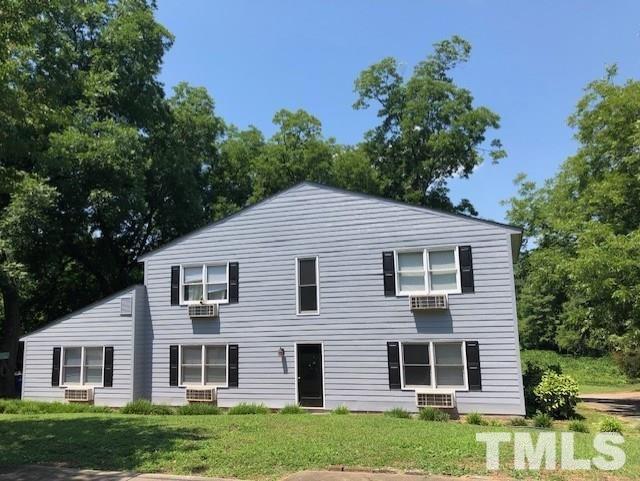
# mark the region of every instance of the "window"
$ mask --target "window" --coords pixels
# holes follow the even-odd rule
[[[296,263],[297,293],[297,314],[319,314],[318,261],[318,257],[311,258],[299,258]]]
[[[194,266],[182,266],[182,274],[181,303],[186,304],[195,304],[203,301],[213,303],[226,302],[228,299],[228,264],[206,265]]]
[[[102,385],[103,381],[104,361],[104,347],[68,347],[63,349],[62,385]]]
[[[453,248],[438,248],[438,249],[398,252],[396,261],[397,271],[397,291],[399,295],[436,293],[452,293],[460,291],[459,271],[457,249]]]
[[[466,389],[466,385],[464,349],[464,342],[426,342],[422,343],[402,343],[402,371],[403,387],[408,388],[420,386],[438,388],[457,388]]]
[[[462,352],[462,343],[434,343],[435,351],[435,381],[436,387],[464,386],[464,364]]]
[[[206,385],[225,386],[227,383],[227,345],[196,345],[194,346],[181,346],[181,367],[180,372],[181,380],[180,385]]]

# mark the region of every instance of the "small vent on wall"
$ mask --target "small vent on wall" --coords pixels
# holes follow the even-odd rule
[[[189,306],[188,309],[189,316],[192,318],[213,318],[218,317],[218,304],[195,304]]]
[[[455,397],[453,393],[422,392],[417,392],[416,395],[417,407],[453,408],[455,405]]]
[[[132,314],[132,298],[130,297],[123,297],[120,301],[120,315],[123,316],[131,316]]]

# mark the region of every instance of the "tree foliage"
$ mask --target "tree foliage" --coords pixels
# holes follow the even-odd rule
[[[523,344],[532,347],[551,347],[572,352],[602,353],[610,349],[638,352],[638,335],[640,328],[640,179],[640,82],[615,83],[615,69],[610,69],[606,78],[590,84],[569,123],[575,128],[579,147],[577,153],[564,162],[558,174],[539,188],[523,178],[519,178],[520,196],[511,200],[509,215],[511,221],[525,226],[526,234],[532,244],[518,266],[519,303]]]

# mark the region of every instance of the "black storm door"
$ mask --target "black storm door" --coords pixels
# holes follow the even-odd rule
[[[298,402],[301,406],[308,407],[323,407],[323,377],[322,354],[322,348],[320,344],[297,344],[297,372],[298,394]]]

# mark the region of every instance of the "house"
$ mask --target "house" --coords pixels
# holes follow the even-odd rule
[[[38,400],[92,400],[97,404],[118,406],[142,397],[161,404],[179,405],[205,399],[227,408],[241,402],[254,402],[277,408],[297,402],[305,407],[331,409],[344,404],[352,410],[379,411],[399,407],[414,411],[425,405],[456,408],[460,413],[475,411],[490,414],[524,414],[513,270],[522,235],[518,227],[457,215],[305,182],[142,256],[145,285],[134,286],[25,336],[23,398]]]

